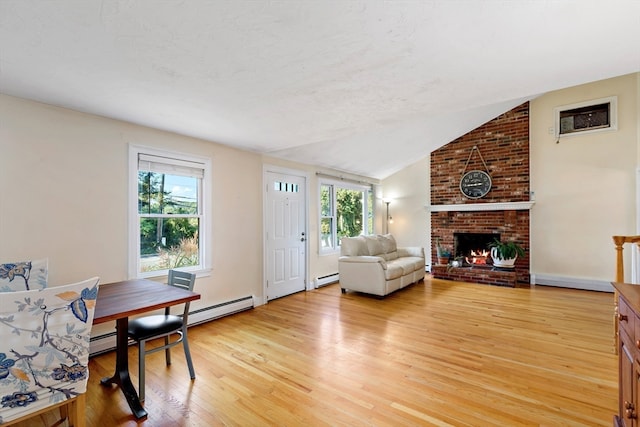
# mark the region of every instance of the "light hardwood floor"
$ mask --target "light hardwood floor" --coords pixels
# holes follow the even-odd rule
[[[147,420],[136,424],[120,390],[101,387],[98,379],[113,373],[114,352],[91,358],[87,402],[87,425],[94,426],[375,426],[610,426],[617,407],[617,359],[613,352],[612,325],[613,294],[546,287],[507,288],[430,279],[381,299],[353,293],[342,295],[338,284],[289,296],[257,308],[190,328],[190,340],[197,378],[191,383],[180,346],[173,350],[173,365],[166,369],[162,352],[147,357]],[[133,375],[137,375],[136,349],[129,349]]]

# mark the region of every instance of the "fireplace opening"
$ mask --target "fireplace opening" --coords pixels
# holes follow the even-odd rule
[[[455,258],[459,259],[459,258],[463,259],[465,264],[472,265],[482,265],[487,264],[487,260],[490,260],[488,245],[491,242],[495,239],[500,240],[500,234],[494,233],[454,233],[454,250]]]

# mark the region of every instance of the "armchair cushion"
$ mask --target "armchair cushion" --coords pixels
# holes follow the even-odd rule
[[[354,238],[344,239],[341,240],[341,254],[347,256],[364,256],[369,255],[367,248],[366,242],[364,236],[352,237]]]
[[[365,236],[366,243],[368,251],[368,255],[375,256],[380,255],[384,253],[384,248],[382,243],[375,234],[370,236]]]
[[[85,393],[88,376],[89,343],[99,282],[98,277],[74,284],[29,291],[17,291],[0,298],[0,387],[0,424],[17,419]]]
[[[47,287],[48,271],[48,259],[37,259],[39,260],[11,262],[0,264],[0,292],[6,292],[21,291],[37,289],[43,289]]]
[[[386,270],[385,273],[385,280],[390,280],[399,278],[404,274],[405,274],[403,267],[400,265],[394,264],[392,265],[388,265]]]
[[[394,260],[398,258],[397,245],[394,237],[390,234],[387,234],[379,236],[379,241],[381,242],[385,259],[388,261]]]

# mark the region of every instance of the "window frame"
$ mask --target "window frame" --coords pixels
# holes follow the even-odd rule
[[[363,193],[363,202],[362,219],[363,229],[362,233],[366,235],[370,234],[374,230],[369,230],[369,214],[373,219],[373,202],[371,208],[371,212],[369,212],[369,201],[373,196],[373,190],[372,185],[367,185],[352,183],[347,183],[342,181],[323,178],[318,180],[318,253],[321,255],[327,255],[339,253],[340,249],[340,243],[337,236],[337,229],[338,207],[336,196],[338,189],[342,189],[358,191]],[[331,218],[331,231],[330,233],[331,247],[323,247],[322,242],[322,220],[325,218]],[[322,190],[323,186],[331,187],[330,198],[331,211],[329,215],[322,215]]]
[[[194,155],[144,146],[129,144],[129,176],[128,180],[129,214],[128,234],[129,250],[128,262],[129,278],[141,278],[160,277],[168,274],[168,269],[145,272],[140,271],[140,221],[142,217],[139,212],[138,187],[139,155],[168,158],[167,164],[184,162],[201,164],[203,169],[203,176],[200,181],[198,202],[200,211],[197,215],[199,219],[198,241],[199,253],[199,265],[179,268],[180,270],[194,272],[200,276],[208,274],[211,269],[211,211],[211,184],[212,168],[210,159]],[[180,214],[175,214],[171,216],[177,218],[185,216]]]

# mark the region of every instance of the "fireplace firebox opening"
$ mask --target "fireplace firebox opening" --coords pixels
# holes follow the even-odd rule
[[[460,233],[456,232],[454,235],[454,253],[456,259],[462,258],[465,264],[470,265],[484,265],[491,261],[489,254],[489,243],[494,241],[494,239],[500,240],[500,233]]]

